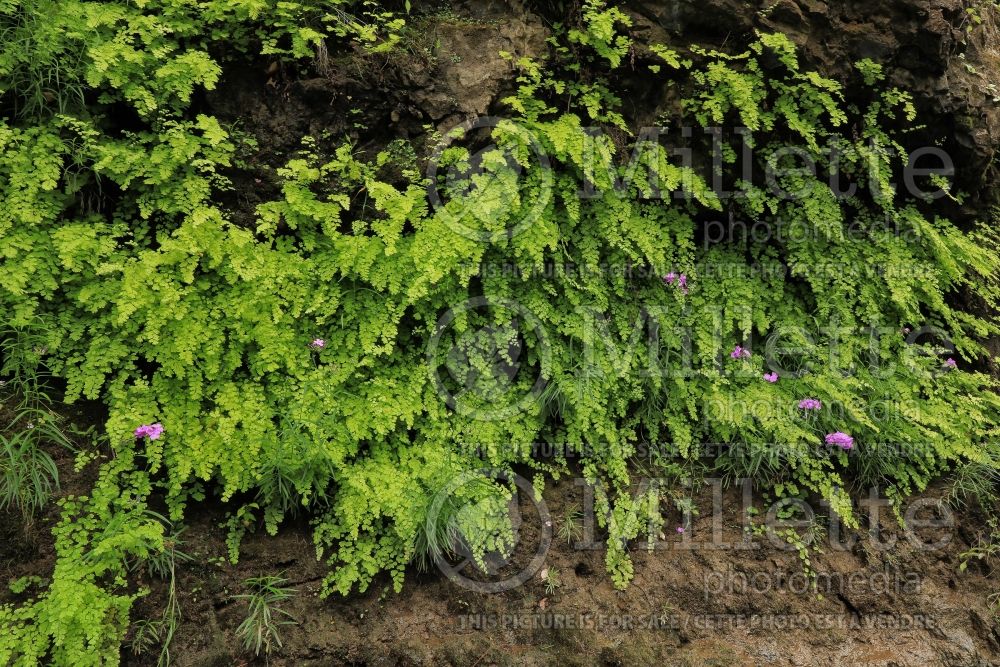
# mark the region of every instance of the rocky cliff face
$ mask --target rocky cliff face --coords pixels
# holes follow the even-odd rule
[[[1000,139],[1000,62],[990,50],[997,35],[996,9],[985,5],[970,15],[968,0],[885,0],[827,3],[817,0],[781,0],[759,14],[760,26],[788,33],[818,68],[838,78],[858,59],[870,58],[885,65],[893,84],[910,91],[918,104],[921,119],[928,125],[921,139],[927,142],[939,140],[962,168],[958,171],[959,185],[975,196],[965,212],[969,214],[988,193],[996,179],[995,158]]]
[[[722,49],[739,49],[755,30],[779,31],[788,35],[798,46],[808,64],[834,79],[846,80],[855,61],[869,58],[884,65],[891,84],[912,92],[926,128],[914,139],[925,143],[940,142],[960,167],[957,174],[959,187],[973,195],[962,212],[969,216],[998,197],[993,185],[997,179],[996,157],[1000,141],[1000,13],[992,4],[967,0],[877,0],[855,1],[789,0],[745,2],[740,0],[669,0],[665,2],[631,1],[627,6],[634,20],[633,37],[640,42],[660,41],[672,44],[703,44]]]
[[[987,205],[998,200],[996,158],[1000,140],[1000,10],[983,0],[880,0],[824,2],[820,0],[632,0],[623,6],[633,20],[635,79],[619,82],[626,91],[625,110],[635,122],[651,121],[669,102],[666,91],[655,90],[642,70],[645,43],[660,42],[679,49],[696,44],[716,49],[737,51],[743,48],[755,30],[785,32],[798,44],[807,64],[834,78],[846,80],[855,61],[868,57],[884,65],[892,84],[913,92],[924,128],[913,135],[914,144],[939,144],[956,160],[958,187],[970,195],[955,213],[960,219],[982,215]],[[468,0],[429,12],[415,3],[405,50],[389,55],[359,55],[349,62],[326,63],[322,76],[286,71],[275,63],[261,63],[257,70],[232,73],[208,99],[214,113],[240,118],[275,156],[294,149],[303,134],[351,133],[360,146],[382,144],[394,137],[419,138],[433,128],[448,128],[472,116],[504,113],[499,101],[513,89],[515,75],[510,63],[497,57],[499,52],[538,57],[545,55],[551,24],[565,19],[566,7],[558,0],[516,1]]]

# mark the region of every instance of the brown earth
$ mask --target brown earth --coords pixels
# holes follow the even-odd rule
[[[707,488],[694,503],[700,510],[681,537],[672,528],[683,520],[676,510],[668,516],[665,540],[652,552],[633,544],[636,578],[625,591],[615,591],[604,569],[602,550],[575,548],[556,536],[546,556],[545,569],[512,591],[495,594],[475,592],[435,572],[409,571],[403,592],[395,594],[382,579],[366,594],[321,599],[318,594],[327,568],[316,560],[307,526],[291,526],[274,537],[259,535],[247,537],[238,566],[226,564],[222,511],[200,508],[190,522],[181,549],[194,559],[178,569],[178,586],[183,619],[171,649],[174,664],[182,666],[268,664],[241,651],[235,630],[246,614],[246,604],[236,599],[248,577],[282,573],[297,593],[284,607],[298,623],[282,629],[284,648],[269,657],[272,665],[823,665],[1000,665],[1000,627],[986,600],[996,581],[975,560],[966,572],[959,572],[960,554],[976,542],[984,527],[977,515],[957,517],[953,528],[923,529],[904,534],[884,508],[876,522],[864,522],[862,531],[841,531],[838,542],[854,546],[838,550],[825,535],[811,565],[817,574],[815,592],[809,586],[797,552],[764,535],[747,535],[743,497],[736,490],[724,493],[718,520],[722,548],[712,548],[712,494]],[[568,508],[583,508],[582,490],[569,479],[546,490],[545,498],[557,535]],[[133,618],[158,618],[165,599],[165,582],[139,577],[153,591],[135,606]],[[43,547],[36,561],[22,562],[4,576],[49,572],[53,563]],[[135,656],[124,646],[123,664],[155,665],[155,656]],[[528,542],[537,538],[538,522],[521,530]],[[944,491],[938,488],[918,497],[935,501]],[[558,588],[547,590],[543,574],[559,580]],[[939,550],[923,545],[948,540]]]
[[[362,595],[318,597],[328,567],[316,559],[308,525],[287,525],[274,538],[261,533],[245,538],[238,566],[227,563],[222,509],[210,503],[191,512],[180,550],[193,558],[177,568],[177,586],[183,619],[170,650],[177,666],[265,665],[813,665],[944,666],[1000,664],[1000,624],[987,599],[997,586],[989,564],[971,560],[967,571],[960,571],[961,555],[989,531],[979,512],[970,509],[954,513],[952,526],[902,529],[884,506],[871,521],[866,511],[859,530],[831,529],[825,516],[817,516],[811,567],[816,576],[813,589],[797,552],[776,535],[746,528],[764,522],[767,505],[755,490],[747,501],[742,488],[721,493],[718,512],[713,513],[713,489],[709,485],[694,495],[694,510],[686,521],[676,506],[665,513],[666,523],[655,550],[647,552],[645,540],[631,545],[636,577],[624,592],[615,590],[605,569],[603,548],[586,548],[579,533],[570,544],[561,533],[569,512],[586,508],[582,486],[565,479],[546,488],[544,499],[554,536],[542,569],[514,589],[496,594],[478,592],[432,568],[428,573],[410,567],[402,593],[394,593],[386,577]],[[242,649],[235,630],[246,615],[246,603],[233,597],[246,592],[246,578],[280,573],[297,592],[283,607],[296,621],[282,629],[283,649],[256,659]],[[49,531],[59,514],[53,507],[26,536],[12,515],[0,520],[5,532],[0,553],[0,579],[50,574],[55,561]],[[522,499],[521,539],[529,548],[492,579],[470,568],[463,571],[473,581],[493,581],[520,571],[538,543],[543,516]],[[166,599],[166,582],[140,572],[136,585],[151,589],[133,608],[133,620],[159,617]],[[919,520],[946,517],[949,510],[937,509],[948,488],[944,483],[906,502],[928,505],[911,516]],[[67,483],[64,493],[80,493],[94,480],[86,472],[75,477],[68,459],[60,461]],[[135,655],[127,641],[122,650],[123,664],[155,665],[156,654]],[[674,529],[686,524],[683,536]]]
[[[260,536],[248,539],[238,567],[208,564],[226,553],[213,515],[201,516],[192,527],[191,549],[199,565],[184,568],[180,578],[185,619],[174,648],[178,665],[238,665],[242,659],[233,632],[246,610],[229,599],[245,577],[282,571],[299,593],[287,608],[300,623],[285,632],[285,651],[270,660],[274,665],[550,665],[823,665],[1000,665],[1000,629],[985,600],[994,585],[982,568],[959,573],[959,554],[970,547],[982,526],[974,519],[958,520],[953,530],[933,529],[904,537],[885,509],[876,524],[884,544],[898,539],[897,546],[883,551],[869,534],[845,533],[858,539],[853,549],[836,550],[828,546],[811,563],[817,574],[817,593],[809,590],[797,552],[744,532],[745,513],[740,493],[725,493],[720,515],[722,543],[747,547],[711,550],[712,499],[710,491],[700,495],[697,504],[701,511],[685,532],[689,549],[668,523],[664,546],[649,553],[634,545],[636,578],[625,591],[615,591],[605,571],[602,550],[577,550],[557,537],[544,562],[548,573],[557,572],[560,586],[548,592],[540,572],[518,589],[498,594],[477,593],[436,574],[409,573],[404,591],[398,595],[380,588],[363,595],[322,600],[317,595],[326,567],[316,562],[307,530],[289,529],[274,538]],[[570,480],[549,488],[545,497],[557,531],[568,508],[583,508],[582,491]],[[949,539],[946,547],[932,551],[913,543]],[[154,610],[156,594],[137,608],[137,615]],[[668,519],[682,521],[677,511]],[[935,498],[940,490],[921,497]]]

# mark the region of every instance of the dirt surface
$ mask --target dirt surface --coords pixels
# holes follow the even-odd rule
[[[954,512],[949,525],[902,530],[885,506],[879,507],[874,522],[865,510],[859,530],[833,529],[821,515],[810,567],[815,572],[814,589],[796,551],[777,536],[746,528],[765,522],[768,505],[757,491],[735,488],[716,496],[710,485],[694,496],[694,510],[686,519],[674,506],[651,553],[644,540],[631,545],[636,577],[626,591],[615,590],[605,569],[603,548],[588,548],[585,533],[564,540],[562,526],[572,512],[587,509],[583,487],[568,479],[545,489],[543,514],[522,498],[520,540],[529,547],[491,578],[472,568],[461,570],[473,583],[449,580],[438,567],[426,572],[410,567],[402,593],[393,593],[388,579],[379,579],[366,594],[318,596],[329,567],[317,560],[308,525],[288,525],[273,537],[260,533],[246,536],[238,566],[227,563],[222,509],[210,503],[192,510],[180,549],[193,558],[178,568],[177,585],[183,620],[172,645],[173,664],[184,666],[260,665],[828,665],[1000,665],[1000,626],[987,601],[997,586],[988,566],[972,561],[965,572],[958,570],[962,555],[988,529],[977,511]],[[283,606],[297,622],[282,629],[283,648],[266,659],[243,651],[235,630],[246,615],[246,603],[233,597],[246,592],[246,578],[281,573],[297,593]],[[27,534],[14,516],[1,517],[0,579],[50,574],[55,561],[49,531],[58,514],[53,507]],[[552,522],[552,541],[541,564],[522,585],[494,595],[469,588],[520,573],[536,549],[546,518]],[[139,572],[136,585],[150,590],[133,608],[133,620],[159,617],[166,600],[166,582]],[[944,484],[906,502],[916,520],[948,520],[948,510],[937,510]],[[83,492],[93,480],[88,470],[75,474],[66,458],[63,494]],[[122,650],[123,665],[155,665],[155,654],[133,654],[128,640]]]
[[[746,533],[745,499],[740,489],[721,495],[721,512],[714,513],[711,487],[696,497],[697,512],[682,535],[675,528],[685,521],[678,511],[669,514],[661,545],[647,553],[643,543],[634,545],[635,579],[625,591],[615,591],[603,565],[603,550],[576,548],[558,536],[568,509],[585,509],[582,488],[569,480],[549,487],[544,497],[556,531],[542,570],[514,590],[495,594],[479,593],[434,571],[422,574],[413,567],[400,594],[390,592],[384,579],[365,594],[321,599],[318,595],[327,567],[316,560],[307,526],[288,527],[276,536],[248,536],[238,566],[225,564],[224,532],[217,527],[221,514],[203,510],[188,527],[183,548],[196,558],[180,570],[178,582],[184,619],[171,652],[178,665],[266,664],[241,652],[234,632],[246,612],[245,604],[231,597],[244,591],[245,578],[282,572],[298,593],[285,607],[299,623],[284,630],[284,649],[269,660],[272,665],[778,665],[1000,665],[1000,627],[988,608],[987,596],[996,586],[988,571],[973,563],[966,572],[959,572],[960,554],[975,543],[984,526],[975,514],[955,515],[952,528],[926,528],[903,533],[884,506],[875,522],[864,520],[860,531],[829,532],[818,541],[824,552],[813,557],[816,591],[811,590],[797,552],[776,538]],[[156,617],[164,597],[164,583],[146,580],[153,592],[136,606],[135,618]],[[538,541],[538,515],[525,511],[521,539]],[[127,664],[155,664],[151,660],[127,654],[122,654]],[[918,520],[944,516],[929,508],[914,515]],[[559,580],[559,587],[547,590],[542,574]],[[937,488],[919,497],[933,502],[943,491]],[[757,496],[752,502],[762,509],[755,522],[763,521],[766,508]],[[940,549],[928,549],[926,543],[948,542]],[[832,541],[854,546],[834,548]]]

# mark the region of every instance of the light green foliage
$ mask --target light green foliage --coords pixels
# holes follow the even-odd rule
[[[145,508],[143,501],[150,488],[148,475],[135,471],[135,455],[129,448],[123,448],[116,459],[107,465],[89,498],[67,498],[62,501],[63,518],[55,530],[56,565],[50,586],[38,597],[19,607],[0,605],[0,663],[18,665],[52,664],[59,665],[100,665],[118,662],[119,648],[128,626],[128,613],[132,603],[143,591],[129,593],[126,579],[129,562],[134,559],[144,559],[163,550],[163,523]]]
[[[391,48],[397,41],[404,21],[378,8],[375,3],[356,3],[345,0],[291,2],[272,0],[216,0],[194,3],[171,0],[141,0],[137,2],[97,2],[81,0],[5,0],[0,6],[0,94],[9,95],[18,115],[36,117],[82,109],[85,89],[100,91],[99,101],[104,104],[119,100],[129,103],[141,116],[153,118],[159,113],[183,110],[196,87],[214,88],[222,69],[209,52],[209,47],[222,43],[245,52],[253,41],[260,41],[262,54],[304,58],[326,50],[327,40],[353,41],[374,52]]]
[[[68,398],[98,398],[108,403],[110,439],[125,441],[139,423],[162,422],[166,435],[141,443],[143,473],[124,452],[86,503],[71,500],[57,534],[59,558],[51,589],[24,607],[1,610],[0,657],[74,665],[113,661],[133,595],[124,592],[124,559],[162,551],[163,527],[128,498],[146,498],[153,478],[164,489],[173,521],[210,481],[226,500],[249,494],[250,503],[233,507],[229,548],[235,561],[240,536],[261,520],[270,532],[296,510],[313,517],[317,551],[332,567],[324,592],[364,590],[385,573],[398,591],[408,563],[464,543],[478,559],[512,543],[504,512],[513,489],[476,471],[527,466],[553,475],[567,472],[567,459],[532,460],[531,443],[561,442],[597,491],[598,524],[607,536],[606,564],[618,587],[633,577],[629,552],[661,522],[655,489],[636,494],[630,463],[639,443],[653,443],[671,470],[696,459],[702,442],[728,445],[713,463],[726,477],[751,476],[777,485],[779,496],[818,494],[850,524],[849,482],[888,484],[901,494],[921,488],[955,464],[991,464],[1000,405],[989,377],[966,369],[997,324],[953,307],[955,293],[972,288],[996,306],[996,238],[986,231],[966,233],[890,186],[901,166],[895,129],[912,121],[913,107],[904,92],[880,88],[869,65],[871,103],[859,110],[845,103],[840,84],[801,68],[789,39],[764,34],[739,56],[699,51],[689,63],[664,48],[657,51],[687,92],[682,122],[748,127],[757,170],[777,166],[776,183],[799,198],[780,197],[757,183],[736,183],[748,196],[724,204],[699,170],[678,161],[662,143],[637,137],[635,159],[623,165],[622,147],[587,124],[629,129],[610,81],[577,76],[582,67],[621,68],[631,45],[616,29],[627,24],[619,11],[588,2],[582,23],[553,45],[550,62],[518,60],[520,90],[507,101],[517,118],[496,125],[479,173],[431,184],[445,191],[443,206],[431,206],[415,149],[401,142],[369,155],[346,143],[326,152],[308,138],[280,171],[281,195],[259,206],[255,225],[235,226],[215,199],[234,163],[234,142],[216,119],[186,112],[192,87],[214,85],[220,65],[206,54],[232,29],[242,45],[255,34],[268,52],[302,56],[353,20],[294,3],[81,3],[45,37],[47,63],[79,58],[75,81],[101,100],[130,106],[142,120],[141,129],[115,133],[99,113],[18,103],[37,121],[0,123],[0,258],[5,266],[0,305],[16,325],[40,322],[51,369],[68,381]],[[724,205],[749,220],[800,226],[807,234],[701,245],[700,221],[725,215]],[[730,360],[729,350],[786,331],[797,371],[764,383],[763,343],[750,359]],[[945,373],[932,346],[908,344],[899,330],[927,322],[956,344],[962,368]],[[469,144],[458,138],[441,154],[441,172],[458,173],[471,161]],[[837,168],[860,186],[857,195],[837,200],[826,182]],[[857,443],[851,456],[824,448],[823,435],[848,431]],[[804,418],[793,406],[806,395],[843,409]],[[817,174],[805,173],[782,147],[791,145],[817,163]],[[666,271],[686,274],[689,292],[663,284]],[[471,380],[458,388],[436,376],[442,367]],[[876,418],[867,407],[884,400],[900,408]],[[27,100],[32,91],[25,85],[3,99]],[[6,2],[3,16],[19,16],[23,6]],[[912,442],[912,456],[883,449]],[[5,54],[10,72],[29,61]],[[432,512],[442,491],[455,497]],[[444,358],[427,359],[434,340]],[[727,144],[726,165],[740,148]],[[490,307],[461,308],[476,298]]]
[[[839,84],[812,71],[801,72],[794,46],[786,36],[777,33],[762,35],[746,53],[734,56],[713,52],[704,53],[710,59],[704,72],[696,71],[691,74],[702,91],[688,103],[696,118],[704,125],[718,125],[738,119],[748,130],[770,132],[778,128],[784,140],[789,132],[799,135],[796,139],[805,142],[808,149],[818,153],[817,133],[843,125],[847,119]],[[766,51],[778,58],[785,71],[784,76],[774,77],[772,73],[765,73],[756,57]]]
[[[619,32],[618,26],[629,27],[632,22],[628,15],[616,7],[608,7],[603,0],[586,0],[582,9],[582,18],[583,26],[579,29],[573,28],[568,31],[568,37],[570,42],[589,46],[613,68],[618,68],[631,46],[631,41],[628,36]]]

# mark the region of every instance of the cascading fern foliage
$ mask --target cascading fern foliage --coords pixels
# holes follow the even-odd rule
[[[399,589],[407,567],[430,542],[425,523],[436,494],[453,480],[483,468],[535,470],[536,482],[577,469],[594,485],[610,574],[621,587],[633,576],[628,551],[657,515],[647,492],[636,498],[630,460],[643,448],[677,463],[699,458],[704,442],[725,445],[711,462],[723,475],[756,477],[787,495],[819,494],[851,524],[851,483],[888,485],[897,493],[913,492],[958,463],[993,465],[999,407],[991,377],[972,369],[997,322],[955,307],[958,295],[973,292],[995,307],[998,261],[994,237],[982,229],[963,231],[893,185],[913,108],[905,92],[885,87],[877,64],[862,65],[868,101],[849,105],[841,85],[801,66],[791,43],[781,35],[761,35],[741,54],[695,50],[688,59],[659,44],[641,58],[655,58],[653,82],[687,91],[671,122],[744,128],[722,139],[721,179],[744,196],[724,199],[712,188],[713,173],[677,158],[667,140],[649,140],[628,125],[611,83],[617,70],[632,67],[627,14],[598,2],[585,2],[583,22],[553,43],[551,61],[517,60],[520,88],[507,102],[511,116],[491,129],[492,148],[473,157],[474,136],[454,139],[438,157],[439,182],[428,182],[418,147],[397,141],[376,154],[364,154],[347,141],[326,151],[309,137],[278,172],[280,196],[257,207],[254,225],[235,225],[218,197],[235,165],[235,141],[217,118],[188,111],[192,90],[214,86],[226,65],[217,48],[224,38],[245,51],[305,58],[318,43],[388,48],[400,39],[398,20],[380,11],[284,2],[107,2],[8,0],[0,2],[2,98],[9,119],[0,123],[0,307],[12,326],[35,325],[46,333],[47,365],[67,382],[66,399],[102,399],[111,411],[106,429],[114,441],[127,440],[137,424],[161,422],[166,434],[124,450],[90,501],[70,503],[67,513],[122,514],[136,525],[127,544],[84,536],[65,523],[59,530],[60,558],[52,587],[28,606],[0,608],[0,663],[32,664],[47,654],[63,664],[96,664],[115,653],[94,628],[111,627],[112,644],[120,639],[131,596],[123,593],[121,560],[79,568],[84,547],[144,554],[162,540],[162,525],[116,504],[111,489],[139,498],[160,489],[176,522],[209,483],[234,510],[233,556],[238,556],[238,533],[260,519],[271,532],[293,511],[313,517],[317,552],[331,563],[325,592],[363,590],[385,572]],[[487,480],[464,491],[479,513],[464,516],[465,537],[478,555],[510,544],[506,484]],[[706,222],[730,216],[802,233],[707,243]],[[933,347],[902,332],[923,325],[954,344],[960,368],[948,371]],[[78,615],[53,614],[69,595],[84,599],[100,583],[111,591]],[[752,148],[755,177],[732,176],[744,142]],[[855,183],[857,192],[840,198],[830,189],[831,173]],[[836,408],[805,416],[794,406],[805,396]],[[850,433],[851,453],[823,444],[829,432]],[[561,443],[560,456],[534,457],[538,442]],[[123,105],[139,119],[127,131],[114,124]],[[771,164],[778,191],[760,179]],[[798,169],[804,155],[816,165],[815,174]],[[778,382],[762,379],[780,363]],[[777,333],[784,349],[767,351]]]

